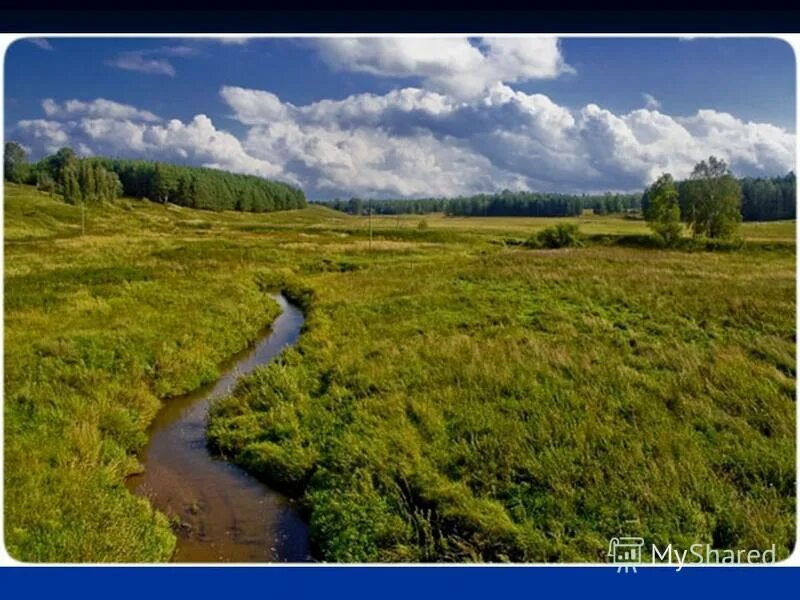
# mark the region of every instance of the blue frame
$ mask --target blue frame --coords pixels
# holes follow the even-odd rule
[[[617,573],[615,568],[589,567],[364,567],[314,566],[304,567],[16,567],[0,568],[0,596],[28,598],[135,599],[170,595],[176,598],[280,598],[331,597],[416,600],[427,597],[444,598],[532,598],[549,595],[596,598],[603,592],[645,598],[668,598],[672,600],[689,596],[696,598],[732,598],[736,597],[759,598],[769,594],[790,595],[800,581],[800,569],[776,567],[685,568],[679,573],[669,568],[640,567],[637,573]]]

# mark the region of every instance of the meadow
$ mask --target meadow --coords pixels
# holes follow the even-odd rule
[[[304,209],[261,214],[213,212],[125,199],[89,206],[82,236],[80,209],[21,185],[5,184],[5,544],[12,557],[28,561],[168,561],[176,540],[167,519],[125,489],[124,477],[136,471],[148,424],[163,401],[214,379],[221,361],[247,345],[278,312],[267,292],[279,289],[305,309],[307,320],[298,345],[248,377],[214,409],[208,434],[211,448],[299,500],[307,516],[317,558],[333,561],[604,561],[609,537],[634,534],[663,546],[706,542],[720,548],[776,548],[785,558],[795,543],[795,222],[743,223],[743,245],[711,252],[699,247],[670,251],[635,243],[649,234],[644,222],[611,215],[564,218],[407,216],[374,218],[353,217],[316,205]],[[576,222],[587,238],[583,247],[535,251],[521,242],[556,222]]]

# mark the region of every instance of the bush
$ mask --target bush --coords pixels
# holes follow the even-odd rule
[[[526,245],[532,248],[544,248],[553,249],[569,247],[578,247],[583,245],[578,225],[573,223],[560,223],[553,227],[549,227],[539,232],[527,240]]]
[[[694,245],[692,246],[711,251],[730,251],[739,250],[744,247],[744,240],[741,236],[733,235],[727,239],[711,238],[701,238],[697,240],[693,240]]]

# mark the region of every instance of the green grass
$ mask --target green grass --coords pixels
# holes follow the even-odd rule
[[[81,210],[41,196],[27,188],[8,186],[5,198],[6,233],[5,286],[5,459],[6,545],[12,556],[28,561],[151,561],[168,559],[175,541],[164,518],[154,513],[145,501],[129,494],[123,484],[124,476],[138,469],[135,453],[146,442],[145,429],[164,398],[190,390],[217,377],[216,364],[243,347],[277,314],[277,306],[256,288],[252,271],[235,260],[220,261],[211,256],[186,259],[196,241],[169,235],[174,220],[162,220],[168,209],[150,207],[130,213],[112,205],[91,212],[87,237],[76,237]],[[127,229],[137,235],[122,236]]]
[[[244,346],[277,310],[262,290],[280,287],[301,302],[308,317],[299,345],[249,377],[215,409],[209,433],[214,448],[302,501],[318,557],[333,561],[604,561],[609,537],[622,534],[680,546],[706,541],[722,548],[765,548],[775,543],[784,558],[795,542],[795,275],[794,222],[743,225],[744,247],[724,252],[666,250],[596,241],[596,235],[637,237],[647,233],[644,222],[588,215],[575,219],[491,218],[451,219],[441,215],[413,216],[375,218],[371,245],[365,220],[318,207],[272,214],[210,213],[126,200],[88,210],[86,236],[80,237],[80,211],[21,186],[5,187],[5,302],[6,544],[13,557],[34,561],[153,561],[168,559],[174,542],[167,521],[125,490],[123,477],[137,468],[135,457],[159,401],[215,377],[217,363]],[[560,221],[578,222],[587,239],[584,247],[534,251],[514,243]]]

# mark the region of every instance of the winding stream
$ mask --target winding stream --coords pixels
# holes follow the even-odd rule
[[[134,493],[148,497],[153,505],[169,517],[180,519],[177,546],[173,559],[177,562],[296,562],[309,560],[308,529],[290,501],[234,465],[212,456],[206,446],[206,429],[209,408],[214,400],[228,393],[241,376],[266,363],[297,340],[304,319],[300,310],[288,302],[283,295],[275,295],[283,311],[256,345],[234,357],[221,368],[223,374],[217,382],[166,402],[149,429],[150,440],[141,458],[145,471],[129,478],[127,484]]]

